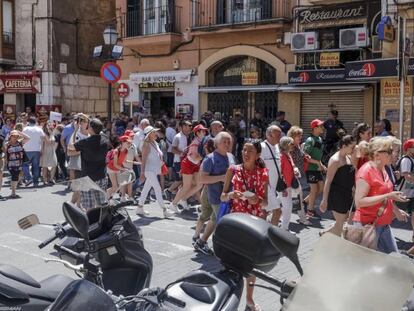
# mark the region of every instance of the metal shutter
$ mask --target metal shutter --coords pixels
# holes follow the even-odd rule
[[[338,111],[339,113],[338,119],[343,122],[346,130],[350,134],[355,126],[355,123],[363,122],[364,118],[364,94],[362,91],[356,92],[342,92],[334,93],[327,91],[313,91],[309,93],[302,93],[300,122],[306,136],[308,136],[310,132],[310,122],[314,119],[320,119],[324,121],[327,119],[329,111],[333,109]]]

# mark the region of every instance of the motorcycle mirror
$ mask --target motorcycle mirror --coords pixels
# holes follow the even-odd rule
[[[268,230],[268,234],[271,242],[276,249],[277,249],[293,263],[297,269],[301,276],[303,274],[303,270],[300,264],[299,259],[297,253],[299,245],[299,241],[300,241],[298,237],[285,230],[275,226],[270,226]]]
[[[31,215],[26,216],[17,221],[19,227],[23,230],[25,230],[34,226],[38,225],[40,222],[38,216],[34,214],[29,214]]]
[[[89,221],[87,216],[86,213],[76,206],[73,205],[67,202],[65,202],[64,204],[63,202],[62,210],[65,218],[72,227],[81,237],[87,241],[88,241],[89,235]]]

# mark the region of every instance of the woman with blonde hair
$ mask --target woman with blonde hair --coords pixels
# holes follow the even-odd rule
[[[306,225],[311,225],[311,222],[307,219],[306,214],[304,207],[303,200],[303,188],[307,185],[305,172],[306,170],[307,159],[310,158],[304,152],[302,146],[303,129],[298,126],[293,126],[288,130],[287,136],[292,138],[294,143],[293,149],[291,150],[290,154],[296,167],[298,168],[299,174],[297,176],[299,183],[299,188],[293,191],[292,196],[295,197],[299,196],[299,203],[301,208],[298,212],[299,219],[299,223]]]
[[[393,190],[393,184],[386,170],[386,166],[391,164],[393,149],[393,141],[386,137],[376,137],[370,140],[369,147],[369,156],[370,160],[359,169],[356,175],[355,202],[356,210],[353,219],[356,224],[364,225],[369,224],[375,224],[377,237],[377,250],[385,253],[398,252],[397,244],[391,230],[390,224],[395,216],[399,220],[407,221],[407,215],[395,206],[394,202],[407,202],[407,198],[403,196],[402,192]]]

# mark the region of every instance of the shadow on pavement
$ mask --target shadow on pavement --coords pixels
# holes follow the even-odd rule
[[[147,226],[151,224],[156,221],[160,221],[164,219],[165,218],[155,217],[141,217],[137,219],[132,222],[137,226],[141,227],[143,226]]]
[[[222,266],[218,258],[214,256],[208,255],[203,254],[199,252],[195,252],[195,256],[190,259],[193,261],[201,264],[200,268],[198,269],[210,272],[216,272],[222,269]]]

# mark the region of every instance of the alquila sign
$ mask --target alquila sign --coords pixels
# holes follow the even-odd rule
[[[337,23],[341,24],[341,21],[347,20],[351,21],[357,19],[366,18],[367,14],[366,6],[362,3],[358,3],[354,4],[349,4],[345,6],[320,7],[301,10],[299,11],[297,16],[300,24],[305,26],[310,25]]]

